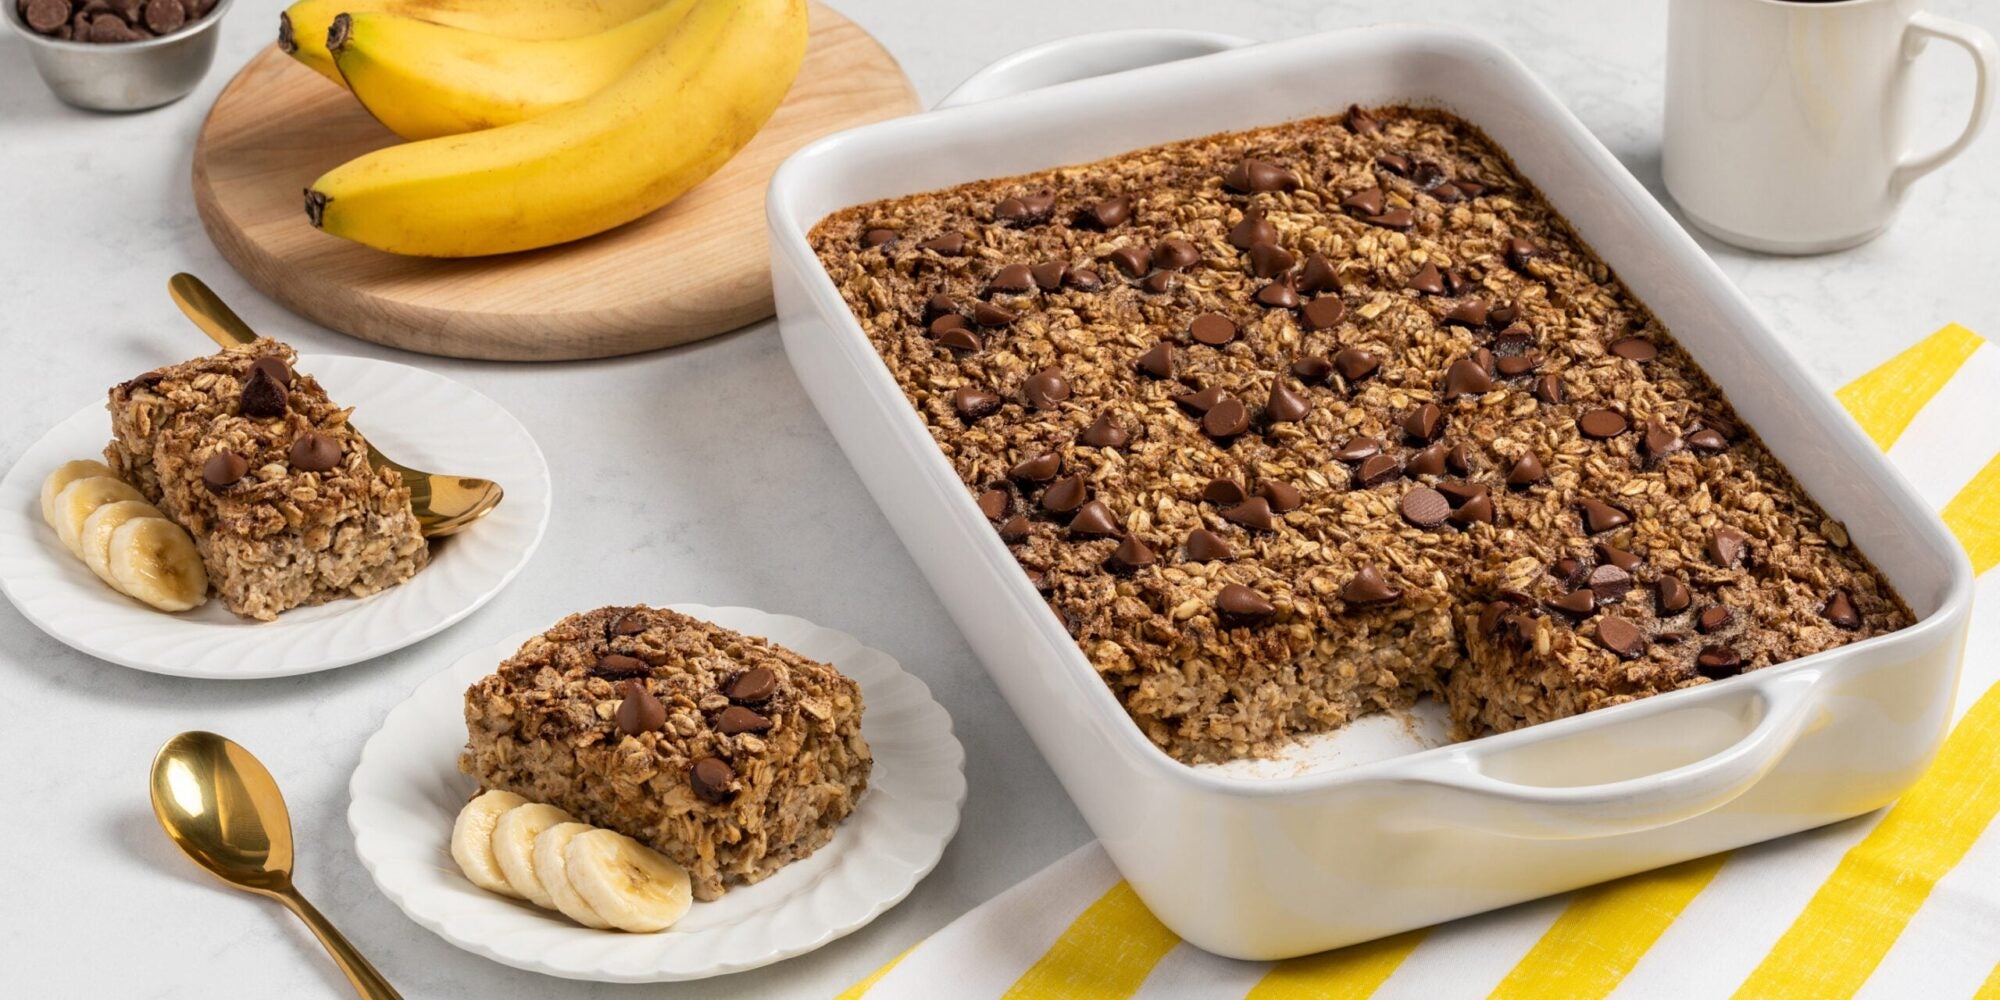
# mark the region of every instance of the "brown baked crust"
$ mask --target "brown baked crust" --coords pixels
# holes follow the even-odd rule
[[[865,790],[873,759],[861,732],[862,696],[858,685],[829,664],[813,661],[777,644],[667,610],[639,607],[607,607],[570,616],[535,638],[465,693],[468,745],[459,767],[482,785],[558,806],[583,821],[623,833],[652,846],[689,870],[696,899],[715,900],[731,886],[754,883],[825,844]],[[634,657],[649,665],[638,679],[666,710],[663,728],[627,735],[617,722],[625,676],[607,676],[598,664],[608,653]],[[776,690],[769,698],[745,704],[769,720],[767,732],[726,734],[717,725],[733,681],[759,667],[776,674]],[[690,767],[710,756],[726,763],[736,775],[728,802],[706,801],[691,786]]]
[[[1140,728],[1169,754],[1189,763],[1271,754],[1296,735],[1333,729],[1362,712],[1429,694],[1446,699],[1461,739],[1551,719],[1707,680],[1694,664],[1702,649],[1726,645],[1750,670],[1909,625],[1909,609],[1762,445],[1656,319],[1475,127],[1441,111],[1383,107],[1372,130],[1332,117],[1160,146],[1101,161],[844,209],[815,226],[811,243],[866,333],[974,497],[998,487],[1027,527],[1012,551]],[[1297,311],[1259,305],[1260,280],[1229,236],[1250,209],[1261,210],[1295,259],[1323,253],[1338,276],[1346,316],[1328,329],[1309,330]],[[1051,450],[1159,561],[1128,573],[1106,567],[1121,539],[1074,534],[1037,503],[1043,486],[1009,476],[1016,464]],[[1536,372],[1449,401],[1442,392],[1450,365],[1501,343],[1494,328],[1448,323],[1447,312],[1472,298],[1513,307],[1543,360]],[[1350,437],[1374,437],[1405,462],[1419,451],[1399,427],[1424,402],[1445,410],[1444,444],[1465,446],[1469,471],[1405,476],[1365,489],[1335,453]],[[1572,589],[1550,571],[1565,556],[1595,567],[1599,541],[1640,556],[1632,590],[1575,622],[1546,606]],[[1454,481],[1488,486],[1492,523],[1416,528],[1397,508],[1406,491]],[[1263,533],[1230,522],[1201,493],[1210,479],[1231,479],[1253,493],[1270,479],[1297,487],[1305,502]],[[943,291],[969,309],[983,299],[1019,314],[1007,326],[974,327],[981,349],[954,351],[926,332],[926,300]],[[1189,240],[1202,258],[1163,293],[1121,273],[1111,255],[1169,239]],[[987,286],[1004,265],[1054,262],[1097,270],[1105,288],[994,292]],[[1212,440],[1175,397],[1218,386],[1246,404],[1252,427],[1229,443]],[[1374,377],[1308,384],[1290,373],[1299,358],[1330,358],[1343,348],[1363,348],[1384,359]],[[1237,193],[1221,180],[1248,155],[1293,172],[1298,189]],[[1364,222],[1342,199],[1379,186],[1386,208],[1412,211],[1408,232]],[[1276,611],[1249,625],[1216,609],[1225,584],[1250,586]],[[1614,615],[1639,625],[1644,651],[1624,660],[1595,638],[1598,623]],[[994,219],[998,202],[1052,191],[1052,220],[1024,225]],[[1341,590],[1370,565],[1403,593],[1392,603],[1351,604]],[[1312,404],[1298,422],[1261,423],[1275,377]],[[1577,502],[1588,497],[1621,507],[1631,523],[1591,536],[1580,523]],[[1049,409],[1025,401],[1026,380],[1052,365],[1073,392]],[[1633,429],[1607,441],[1580,434],[1579,416],[1598,407],[1621,411]],[[1086,205],[1130,197],[1131,219],[1098,230],[1069,221]],[[1189,337],[1193,317],[1223,313],[1242,331],[1220,349]],[[1718,528],[1743,533],[1749,553],[1740,566],[1720,566],[1704,552]],[[1665,575],[1690,586],[1691,611],[1656,615],[1653,587]],[[1226,538],[1234,558],[1196,562],[1182,548],[1195,527]],[[990,391],[1003,401],[995,415],[968,421],[953,408],[960,387]],[[1078,436],[1107,413],[1132,437],[1124,449],[1084,446]],[[1174,345],[1173,378],[1146,378],[1134,364],[1163,338]],[[1731,607],[1735,623],[1714,635],[1695,632],[1690,616],[1715,602]],[[1426,264],[1465,283],[1455,294],[1424,294],[1409,287]],[[1516,458],[1532,451],[1547,480],[1521,489],[1504,483]],[[1837,628],[1821,611],[1836,589],[1851,595],[1859,627]],[[1640,443],[1653,419],[1684,440],[1657,460]],[[1611,354],[1612,343],[1642,337],[1660,352],[1644,362]],[[1557,375],[1564,402],[1537,399],[1534,377]],[[961,256],[918,245],[953,232],[966,238]],[[1728,439],[1719,453],[1685,446],[1702,429]],[[1379,164],[1385,154],[1440,167],[1437,175]],[[1482,631],[1482,611],[1507,594],[1511,603]],[[1529,240],[1533,256],[1510,262],[1509,239]],[[899,234],[888,246],[863,245],[871,228]]]
[[[239,413],[250,366],[258,357],[277,356],[289,366],[297,359],[291,347],[267,338],[150,372],[113,388],[108,397],[114,435],[104,454],[113,469],[192,535],[203,558],[211,585],[226,607],[240,615],[269,621],[290,608],[371,594],[407,580],[427,564],[429,551],[411,508],[409,492],[397,474],[370,466],[365,439],[348,424],[349,411],[334,405],[312,375],[294,372],[283,416],[261,419]],[[289,454],[295,439],[310,431],[326,436],[341,448],[338,464],[324,472],[295,469]],[[246,459],[249,474],[221,493],[203,484],[203,464],[220,451],[232,451]]]

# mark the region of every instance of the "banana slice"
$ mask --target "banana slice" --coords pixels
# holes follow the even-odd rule
[[[207,600],[208,581],[203,562],[191,538],[179,525],[159,517],[129,520],[112,531],[108,547],[109,577],[114,588],[161,611],[179,612],[201,605]]]
[[[575,836],[593,829],[587,823],[565,822],[546,828],[535,838],[532,855],[533,865],[542,886],[552,898],[554,908],[576,923],[595,929],[610,929],[610,925],[572,888],[567,878],[564,851]]]
[[[596,829],[575,835],[563,850],[565,877],[570,885],[598,916],[618,929],[634,932],[651,932],[665,929],[686,913],[692,902],[690,878],[684,869],[650,848],[616,831]]]
[[[117,528],[132,520],[150,518],[161,519],[164,515],[151,504],[143,501],[119,500],[101,505],[85,519],[78,538],[78,545],[84,562],[105,582],[115,585],[111,576],[109,563],[111,539]]]
[[[106,477],[115,478],[115,473],[103,463],[95,460],[76,460],[65,463],[49,474],[42,485],[40,495],[41,514],[52,528],[59,528],[56,512],[55,501],[58,494],[71,483],[80,479],[95,477]]]
[[[533,859],[534,844],[540,833],[552,826],[573,821],[573,817],[556,806],[529,802],[501,814],[493,829],[491,839],[492,851],[503,875],[516,894],[543,908],[556,909],[552,896],[544,888]]]
[[[475,797],[462,808],[454,823],[450,844],[450,852],[467,878],[481,888],[508,896],[518,896],[500,868],[493,847],[493,830],[502,814],[527,803],[526,799],[511,792],[492,790]]]
[[[116,501],[145,501],[135,488],[112,476],[91,476],[72,481],[56,495],[53,506],[55,516],[54,525],[65,547],[77,557],[82,558],[78,537],[84,522],[99,506]]]

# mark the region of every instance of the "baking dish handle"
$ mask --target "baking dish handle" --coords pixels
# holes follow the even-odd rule
[[[976,71],[936,105],[941,109],[1003,97],[1061,83],[1200,56],[1251,44],[1254,40],[1230,34],[1178,29],[1127,29],[1086,34],[1063,38],[1016,51]]]
[[[1566,787],[1529,785],[1497,778],[1486,771],[1487,757],[1475,741],[1426,762],[1410,780],[1451,790],[1468,799],[1464,825],[1477,826],[1507,835],[1535,839],[1583,839],[1641,832],[1687,820],[1721,807],[1738,797],[1772,770],[1810,726],[1819,704],[1817,671],[1801,669],[1752,689],[1757,702],[1758,721],[1736,742],[1706,758],[1661,772],[1602,784]]]

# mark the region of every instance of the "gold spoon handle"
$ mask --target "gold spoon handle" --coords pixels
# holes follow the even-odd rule
[[[352,945],[339,930],[294,888],[276,894],[278,899],[302,919],[317,937],[360,996],[366,1000],[402,1000],[401,996]]]
[[[258,335],[203,282],[189,273],[176,273],[169,281],[169,294],[187,317],[222,347],[253,343]]]

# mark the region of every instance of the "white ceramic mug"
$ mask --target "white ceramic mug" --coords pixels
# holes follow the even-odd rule
[[[1671,0],[1669,23],[1664,162],[1665,183],[1691,223],[1727,242],[1766,252],[1800,254],[1844,249],[1871,239],[1889,226],[1909,185],[1965,149],[1985,124],[2000,76],[1994,37],[1978,28],[1924,12],[1920,0]],[[1913,156],[1908,149],[1914,106],[1909,70],[1928,40],[1936,38],[1961,46],[1972,56],[1977,80],[1968,123],[1956,140],[1933,153]]]

